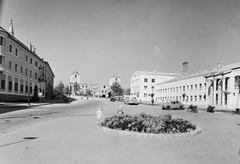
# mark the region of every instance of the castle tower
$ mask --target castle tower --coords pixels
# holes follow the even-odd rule
[[[114,74],[115,75],[112,75],[109,79],[109,85],[112,86],[114,82],[119,82],[117,83],[121,84],[121,78],[118,76]]]
[[[74,94],[75,96],[74,85],[78,84],[80,88],[80,73],[79,75],[78,71],[74,71],[70,76],[70,92],[73,96]]]

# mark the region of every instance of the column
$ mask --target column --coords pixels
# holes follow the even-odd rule
[[[223,78],[222,81],[221,89],[222,93],[221,92],[222,96],[222,104],[220,105],[225,106],[226,105],[225,102],[225,92],[222,91],[225,91],[225,86],[226,78]]]
[[[227,95],[229,95],[228,99],[229,105],[230,107],[234,107],[233,101],[234,103],[235,98],[233,92],[234,94],[234,77],[230,76],[229,80],[228,81],[228,88],[230,89],[228,89],[231,93]]]
[[[205,93],[206,91],[205,96],[206,94],[205,101],[206,105],[210,104],[209,103],[209,98],[208,94],[209,86],[209,81],[210,80],[206,79],[206,89]]]
[[[9,91],[8,90],[8,74],[6,74],[5,77],[6,77],[5,80],[5,92]]]
[[[213,104],[215,107],[216,103],[216,94],[217,92],[216,91],[217,79],[213,79]]]

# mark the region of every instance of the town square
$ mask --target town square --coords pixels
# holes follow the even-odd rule
[[[106,164],[110,163],[125,164],[153,164],[157,163],[176,164],[200,164],[204,163],[219,164],[240,164],[240,45],[240,0],[211,0],[194,1],[188,0],[145,0],[68,0],[32,1],[28,0],[14,1],[0,0],[0,163],[6,164],[27,163],[67,164],[71,163]]]

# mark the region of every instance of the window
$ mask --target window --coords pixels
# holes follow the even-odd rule
[[[30,58],[30,64],[32,64],[32,58]]]
[[[195,102],[197,102],[197,96],[195,94]]]
[[[12,62],[10,60],[9,63],[9,69],[11,69]]]
[[[12,53],[12,46],[13,45],[9,44],[9,52]]]
[[[15,71],[17,71],[17,64],[15,64]]]
[[[152,90],[156,89],[154,88],[156,87],[152,86]]]
[[[152,83],[155,83],[155,79],[152,79]]]
[[[189,90],[189,86],[187,84],[187,92]]]
[[[23,61],[23,56],[24,56],[23,52],[21,52],[21,58]]]
[[[28,74],[28,70],[27,68],[25,73],[26,73],[27,76]]]
[[[32,71],[30,69],[30,77],[32,77]]]
[[[197,90],[197,84],[195,84],[195,90]]]
[[[37,79],[37,73],[35,73],[35,79]]]
[[[12,89],[12,81],[9,81],[9,83],[8,90],[11,91]]]
[[[0,64],[3,64],[3,56],[0,55]]]
[[[23,67],[21,65],[20,72],[21,73],[23,73]]]
[[[26,62],[28,62],[28,55],[26,55],[25,58]]]
[[[183,86],[183,91],[185,91],[185,86]]]
[[[26,85],[25,88],[25,92],[28,93],[28,85]]]
[[[38,63],[39,62],[35,61],[35,67],[38,67]]]
[[[5,89],[5,80],[1,80],[1,89]]]
[[[14,88],[16,89],[14,89],[17,93],[18,89],[18,84],[19,83],[15,82],[15,87]]]
[[[20,92],[23,92],[23,84],[21,84],[20,88]]]
[[[193,91],[193,85],[191,85],[191,91]]]
[[[147,93],[144,93],[144,97],[147,97]]]
[[[199,90],[202,90],[202,84],[199,84]]]
[[[144,90],[147,90],[147,86],[144,86]]]
[[[204,83],[204,88],[206,91],[206,83]]]
[[[4,37],[0,36],[0,45],[3,46],[4,46]]]
[[[202,100],[202,96],[200,94],[199,96],[199,102],[203,101]]]
[[[18,49],[16,47],[15,52],[15,56],[18,56]]]
[[[144,82],[148,82],[148,79],[146,78],[144,78]]]

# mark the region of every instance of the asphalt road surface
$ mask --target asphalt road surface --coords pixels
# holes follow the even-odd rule
[[[110,163],[123,164],[157,164],[161,163],[168,164],[224,164],[228,163],[235,164],[239,164],[240,159],[238,154],[240,150],[240,115],[208,113],[201,111],[198,113],[189,113],[183,110],[179,111],[170,110],[166,111],[161,110],[159,106],[143,105],[125,105],[121,102],[111,102],[105,99],[96,99],[82,100],[80,99],[69,104],[54,104],[23,110],[2,114],[0,116],[1,133],[0,142],[0,163],[7,164],[33,164],[37,163],[58,164],[79,164],[83,163],[94,164],[106,164]],[[198,126],[202,129],[202,133],[194,137],[181,139],[159,139],[161,140],[133,138],[125,136],[113,136],[102,131],[100,127],[96,125],[96,118],[95,113],[100,106],[104,108],[104,112],[107,117],[116,114],[119,105],[123,105],[123,109],[126,114],[135,114],[143,112],[154,115],[165,114],[170,114],[174,117],[182,118],[190,121]]]

